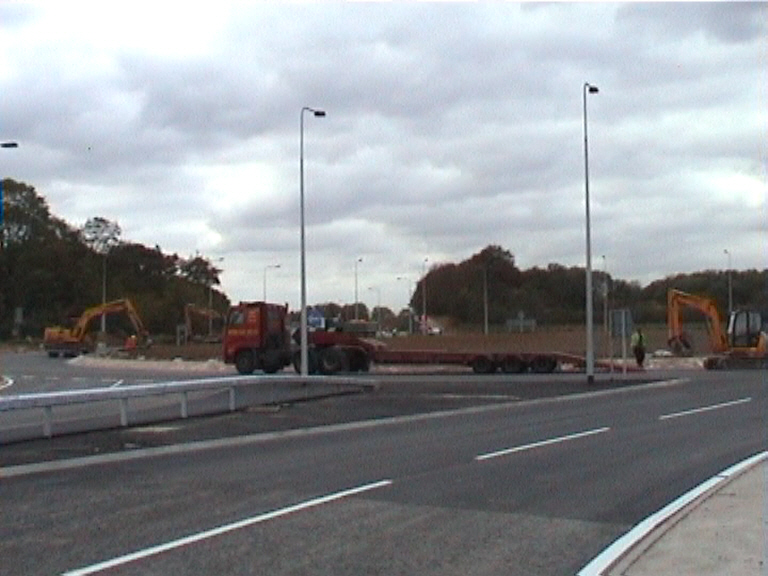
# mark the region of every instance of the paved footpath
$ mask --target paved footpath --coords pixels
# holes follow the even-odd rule
[[[768,458],[764,458],[721,482],[676,512],[639,540],[606,572],[596,571],[595,575],[618,576],[654,576],[663,575],[690,576],[768,576]]]

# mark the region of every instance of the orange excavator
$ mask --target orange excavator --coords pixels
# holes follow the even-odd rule
[[[668,292],[667,305],[668,345],[673,352],[679,355],[690,351],[692,346],[689,338],[683,329],[683,308],[689,308],[702,312],[706,321],[712,355],[704,359],[704,366],[708,369],[722,369],[748,367],[768,367],[768,338],[762,330],[762,316],[757,310],[741,309],[732,311],[727,322],[727,331],[723,330],[724,322],[713,299],[703,296],[695,295],[671,288]]]
[[[120,299],[89,308],[78,318],[72,328],[57,326],[46,328],[44,332],[43,347],[51,358],[61,356],[72,357],[93,351],[96,345],[95,338],[90,330],[90,325],[94,319],[99,318],[103,315],[114,315],[121,314],[125,316],[130,324],[132,333],[126,339],[126,348],[134,349],[138,346],[145,346],[149,344],[149,335],[135,308],[129,299]]]
[[[224,317],[221,313],[211,308],[202,307],[192,303],[187,303],[184,309],[185,323],[187,338],[194,340],[220,342],[223,329]],[[195,322],[196,318],[204,321],[202,326],[200,321]]]

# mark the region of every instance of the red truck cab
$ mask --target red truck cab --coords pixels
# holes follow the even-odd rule
[[[239,374],[250,374],[259,369],[267,373],[275,373],[291,363],[291,345],[287,327],[288,306],[257,301],[259,302],[242,302],[231,307],[228,312],[223,337],[223,358],[225,363],[234,364]]]

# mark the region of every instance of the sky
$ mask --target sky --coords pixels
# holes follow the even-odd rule
[[[300,143],[303,136],[307,303],[355,301],[372,306],[404,307],[416,282],[431,266],[465,260],[493,243],[511,251],[519,268],[586,265],[586,184],[588,180],[592,268],[643,285],[672,274],[731,267],[738,270],[768,268],[766,158],[768,135],[768,3],[337,3],[116,1],[0,2],[0,141],[18,141],[19,148],[0,150],[0,175],[33,185],[55,214],[77,228],[96,215],[120,224],[123,239],[187,258],[200,253],[221,268],[221,287],[233,301],[263,299],[266,279],[267,299],[300,307]],[[585,82],[600,89],[585,96]],[[304,107],[326,111],[318,118]]]

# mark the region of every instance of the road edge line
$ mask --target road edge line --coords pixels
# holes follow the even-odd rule
[[[645,538],[666,521],[690,504],[734,477],[755,465],[768,458],[768,451],[763,451],[748,458],[722,471],[694,488],[658,511],[652,514],[637,524],[626,533],[616,540],[579,571],[576,576],[603,576]]]

